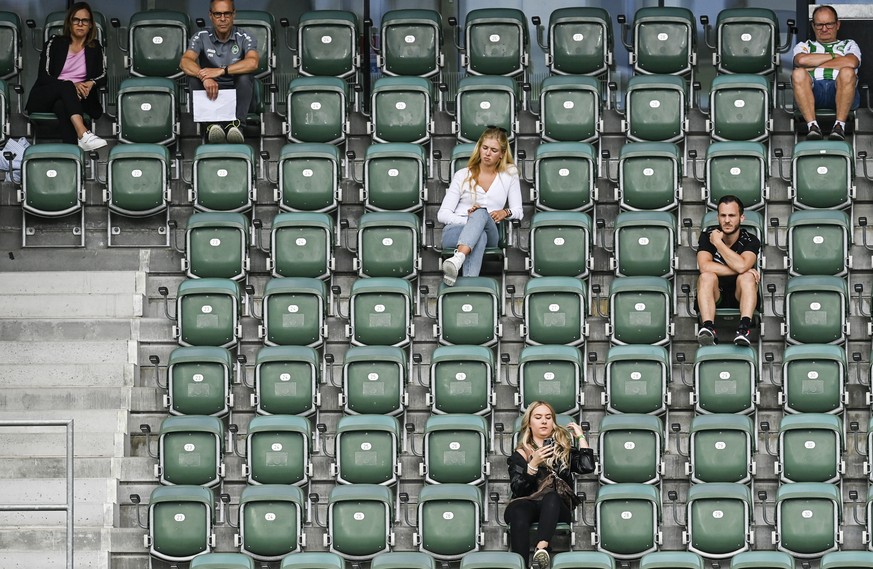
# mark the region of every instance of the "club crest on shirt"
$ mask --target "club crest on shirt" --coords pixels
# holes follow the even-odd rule
[[[239,46],[237,45],[233,45],[231,49],[231,53],[234,54],[234,55],[239,53]]]

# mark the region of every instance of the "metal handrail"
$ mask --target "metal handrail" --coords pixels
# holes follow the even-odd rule
[[[0,420],[0,427],[65,427],[66,438],[66,504],[0,504],[0,512],[37,512],[66,511],[66,569],[73,569],[74,535],[74,497],[73,426],[74,420]]]

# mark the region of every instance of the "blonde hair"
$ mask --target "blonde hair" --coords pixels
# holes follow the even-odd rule
[[[503,154],[497,168],[498,173],[504,172],[509,166],[514,164],[507,133],[503,128],[493,127],[487,127],[478,140],[467,163],[468,175],[465,181],[469,183],[471,189],[478,185],[478,178],[480,171],[481,158],[480,154],[482,142],[487,138],[493,138],[497,140]]]
[[[545,406],[551,414],[554,427],[552,437],[555,441],[555,451],[552,456],[546,461],[546,465],[550,468],[555,469],[557,462],[563,466],[559,470],[569,465],[569,460],[570,450],[572,446],[573,440],[568,430],[557,424],[557,416],[552,405],[544,401],[534,401],[527,408],[522,418],[518,450],[524,455],[527,455],[523,450],[535,448],[535,442],[530,428],[531,418],[535,409],[541,406]]]

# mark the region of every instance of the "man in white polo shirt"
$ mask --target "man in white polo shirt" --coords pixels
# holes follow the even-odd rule
[[[857,70],[861,62],[861,52],[855,40],[837,40],[840,23],[835,8],[822,4],[813,11],[812,22],[815,39],[797,43],[794,49],[792,83],[796,104],[808,126],[807,140],[820,140],[823,136],[815,114],[815,108],[831,108],[836,110],[836,120],[828,139],[833,140],[845,140],[845,124],[850,110],[856,109],[860,103],[860,94],[857,89]]]
[[[213,124],[207,128],[207,137],[210,143],[244,143],[244,138],[239,125],[244,124],[253,96],[253,74],[259,63],[256,38],[234,25],[235,8],[233,0],[210,0],[210,17],[212,28],[200,31],[192,37],[180,63],[180,68],[189,78],[189,85],[192,90],[205,90],[209,99],[216,99],[220,89],[236,89],[236,121],[225,126]]]

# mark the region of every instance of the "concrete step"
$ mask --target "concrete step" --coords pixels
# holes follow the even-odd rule
[[[112,527],[117,521],[116,507],[118,482],[115,478],[77,478],[74,483],[74,517],[76,527]],[[4,480],[0,488],[0,504],[43,504],[61,505],[66,502],[66,479],[44,479]],[[64,525],[66,515],[62,512],[3,512],[1,519],[5,520],[4,525],[37,526]]]
[[[20,245],[21,241],[20,232],[7,241],[7,249],[13,254],[0,256],[0,273],[6,274],[13,273],[42,272],[48,267],[65,269],[64,273],[79,271],[145,271],[148,266],[148,250],[95,248],[73,249],[22,249]],[[17,227],[21,228],[19,220]]]
[[[73,419],[74,447],[75,457],[114,457],[123,456],[127,445],[126,437],[127,411],[122,409],[108,410],[77,410],[64,411],[28,410],[8,410],[0,411],[0,424],[4,421],[41,420]],[[0,457],[57,457],[66,456],[66,438],[62,427],[4,427],[0,439]]]
[[[51,363],[61,366],[81,364],[89,364],[113,363],[123,365],[129,363],[134,363],[136,355],[136,342],[125,340],[95,341],[63,341],[41,342],[10,340],[11,341],[0,341],[0,369],[7,364],[20,365],[24,362],[31,364],[42,364]]]
[[[44,569],[62,569],[66,567],[66,551],[59,548],[55,550],[19,551],[0,549],[0,567],[7,569],[32,569],[36,567]],[[74,567],[78,568],[99,569],[107,569],[110,565],[110,555],[108,550],[102,551],[76,551],[74,553]],[[144,564],[143,569],[148,566]]]
[[[43,343],[58,341],[99,341],[126,340],[132,337],[134,329],[133,324],[129,318],[90,317],[82,319],[68,318],[63,312],[43,318],[34,318],[26,317],[0,320],[0,338],[13,339],[21,341],[25,340]]]
[[[7,388],[0,392],[0,406],[7,409],[32,410],[107,409],[129,409],[131,405],[131,388],[119,387],[83,387],[48,387],[37,389],[29,388]]]
[[[61,478],[65,476],[66,468],[66,457],[27,457],[2,457],[2,463],[3,467],[0,471],[0,480],[22,478],[38,479],[43,478]],[[89,458],[75,457],[73,466],[76,477],[87,478],[106,478],[112,476],[114,462],[123,458],[108,460],[104,457],[93,457]]]
[[[0,298],[0,312],[9,318],[54,318],[58,319],[81,318],[131,318],[142,314],[143,294],[145,287],[145,273],[130,271],[48,272],[17,272],[0,274],[0,288],[8,293]]]
[[[76,387],[89,386],[94,388],[113,386],[117,387],[133,385],[137,367],[132,363],[124,363],[120,361],[105,363],[82,363],[61,365],[57,363],[8,363],[0,364],[0,390],[27,385],[32,389],[42,389],[54,387]]]

